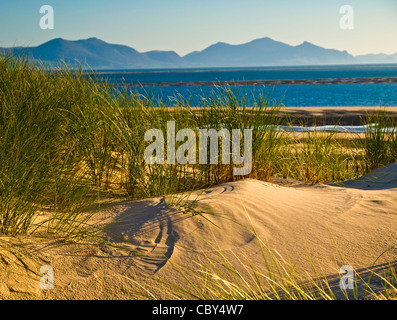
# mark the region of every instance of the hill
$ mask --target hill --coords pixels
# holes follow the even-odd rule
[[[108,43],[96,38],[72,41],[59,38],[54,39],[35,47],[0,48],[4,52],[11,52],[15,54],[27,54],[33,59],[43,61],[47,64],[56,65],[63,61],[70,65],[82,63],[84,67],[90,67],[96,69],[124,69],[202,67],[239,67],[272,66],[325,65],[380,63],[397,63],[397,55],[376,54],[362,55],[354,57],[346,51],[324,48],[308,42],[293,46],[266,37],[241,44],[235,45],[219,42],[208,47],[201,51],[195,51],[182,57],[173,51],[165,51],[155,50],[142,53],[128,46]]]

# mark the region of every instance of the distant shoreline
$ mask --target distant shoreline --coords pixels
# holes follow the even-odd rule
[[[364,78],[332,78],[310,79],[287,79],[265,80],[248,80],[226,81],[200,81],[166,82],[141,82],[143,83],[136,82],[124,83],[121,85],[130,87],[139,86],[175,87],[183,86],[186,87],[215,86],[239,86],[262,85],[266,85],[270,86],[275,85],[313,85],[336,84],[364,84],[387,83],[397,83],[397,77],[366,77]],[[112,86],[119,86],[119,83],[108,83]]]
[[[314,70],[336,70],[368,68],[384,68],[395,67],[397,66],[397,62],[395,63],[385,63],[363,64],[336,64],[326,65],[328,64],[320,65],[292,65],[284,66],[280,65],[270,66],[245,66],[239,67],[230,66],[212,67],[190,67],[168,68],[147,68],[125,69],[94,68],[84,69],[84,73],[89,74],[93,73],[100,74],[130,74],[153,73],[189,73],[194,72],[198,73],[225,72],[248,71],[291,71]]]
[[[362,125],[362,119],[365,119],[369,113],[374,113],[378,111],[384,111],[388,117],[395,119],[397,122],[397,106],[389,106],[385,107],[377,106],[333,106],[291,107],[285,106],[280,108],[281,115],[288,116],[288,119],[295,125],[311,126],[316,125],[326,125],[357,126]],[[199,112],[201,108],[193,108]]]
[[[330,125],[334,124],[345,125],[361,125],[361,119],[366,117],[368,113],[372,113],[380,110],[385,111],[388,116],[397,120],[397,106],[382,107],[378,106],[369,107],[363,106],[352,106],[346,107],[342,106],[334,107],[320,107],[315,106],[311,107],[282,107],[281,112],[288,115],[294,123],[298,124],[303,123],[307,125],[313,125],[316,123],[319,125],[325,123]]]

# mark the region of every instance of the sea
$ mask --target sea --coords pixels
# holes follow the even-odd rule
[[[226,86],[240,96],[246,96],[248,106],[261,95],[271,98],[272,103],[282,103],[285,107],[346,106],[397,106],[397,64],[372,65],[315,66],[293,67],[219,68],[129,70],[95,70],[100,78],[117,87],[126,86],[139,93],[164,102],[171,103],[177,98],[189,99],[190,106],[199,106],[202,101]]]

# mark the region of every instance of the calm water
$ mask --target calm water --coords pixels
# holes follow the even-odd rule
[[[322,79],[363,78],[374,77],[378,78],[397,77],[397,64],[392,65],[340,66],[312,67],[271,67],[249,68],[213,69],[165,70],[120,70],[112,72],[107,71],[101,74],[102,77],[115,84],[137,85],[135,89],[143,94],[152,96],[156,99],[169,100],[176,96],[181,95],[186,99],[190,98],[191,105],[200,105],[200,97],[208,97],[215,90],[213,86],[205,85],[186,85],[186,83],[197,82],[268,80],[299,79]],[[264,92],[268,94],[272,90],[272,98],[277,101],[282,100],[285,106],[397,106],[397,83],[373,83],[369,84],[358,83],[354,84],[318,84],[265,86],[259,85],[234,86],[233,90],[247,94],[249,105],[252,101],[252,97]]]

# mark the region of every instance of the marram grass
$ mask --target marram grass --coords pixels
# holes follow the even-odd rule
[[[192,108],[188,100],[178,96],[166,101],[160,101],[127,88],[114,88],[99,80],[94,73],[87,73],[80,69],[69,70],[66,65],[51,71],[22,57],[2,56],[0,60],[0,234],[13,235],[29,233],[39,229],[35,223],[38,212],[46,212],[48,219],[43,223],[48,231],[69,235],[81,231],[80,227],[86,224],[91,212],[101,209],[98,205],[103,197],[142,198],[187,192],[247,177],[268,181],[275,177],[287,177],[300,180],[307,184],[343,181],[356,178],[379,166],[396,161],[396,131],[383,128],[395,128],[395,123],[382,112],[367,117],[364,121],[377,123],[356,139],[339,139],[336,133],[311,132],[301,135],[278,129],[278,125],[289,123],[288,119],[279,112],[282,103],[273,100],[270,93],[265,90],[254,96],[252,105],[248,106],[246,94],[237,88],[215,86],[212,95],[200,98],[200,108]],[[158,164],[148,165],[144,160],[144,151],[149,142],[144,141],[145,131],[154,128],[166,131],[167,121],[175,121],[176,129],[189,128],[196,130],[200,128],[252,129],[252,172],[247,176],[233,176],[233,164]],[[223,145],[219,140],[219,154]],[[176,148],[184,142],[177,142]]]

